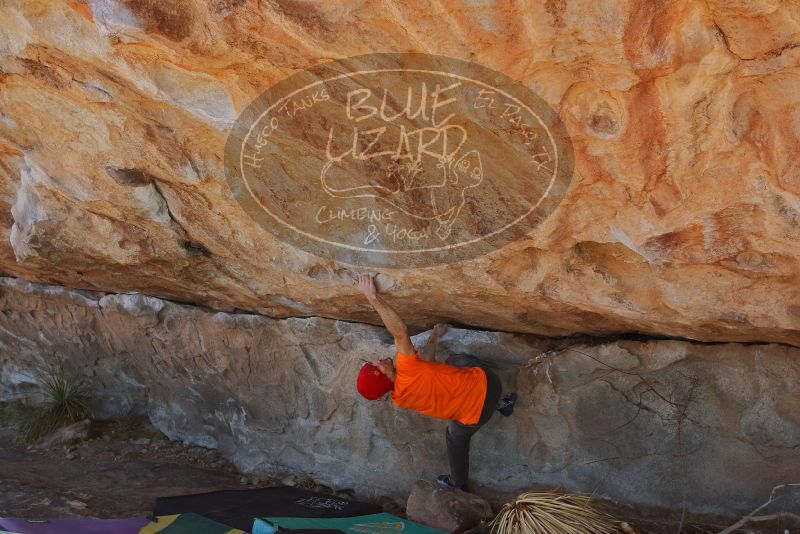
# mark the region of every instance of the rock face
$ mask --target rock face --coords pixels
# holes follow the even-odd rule
[[[476,495],[453,488],[445,487],[436,482],[421,480],[415,483],[407,501],[406,512],[409,519],[422,524],[449,532],[463,532],[475,527],[483,520],[492,518],[494,514],[488,502]]]
[[[349,266],[309,254],[281,242],[253,221],[231,195],[222,168],[226,137],[239,113],[260,93],[291,74],[326,60],[374,52],[423,52],[471,60],[523,83],[558,113],[574,148],[574,172],[563,200],[549,217],[523,238],[488,255],[437,268],[381,271],[380,285],[391,292],[401,313],[419,328],[443,319],[480,328],[541,334],[646,332],[714,341],[767,341],[800,344],[800,90],[800,5],[795,2],[596,1],[391,3],[352,1],[322,4],[305,0],[13,0],[0,3],[0,270],[12,276],[78,288],[150,294],[228,311],[247,310],[274,317],[315,316],[372,322],[377,319],[350,285]],[[287,155],[304,158],[303,147],[288,145]]]
[[[388,401],[366,402],[355,393],[354,381],[363,357],[391,355],[390,339],[382,328],[318,318],[275,320],[251,314],[214,312],[140,295],[105,295],[3,279],[0,289],[0,401],[34,395],[38,388],[32,371],[63,359],[92,387],[97,417],[142,412],[171,438],[217,448],[244,470],[303,472],[331,485],[374,489],[375,493],[403,499],[419,477],[431,480],[446,470],[444,422],[394,408]],[[471,485],[479,495],[513,495],[527,489],[561,487],[567,490],[593,492],[634,505],[648,505],[701,512],[740,513],[763,503],[775,485],[800,481],[800,399],[793,393],[800,378],[800,349],[777,345],[704,344],[676,341],[637,341],[555,340],[533,336],[453,329],[440,342],[439,358],[453,352],[473,354],[492,363],[507,389],[520,395],[513,417],[495,417],[473,438]]]
[[[11,399],[37,392],[32,371],[60,356],[94,383],[98,414],[145,413],[169,436],[218,448],[245,470],[287,469],[400,497],[420,477],[434,477],[444,466],[443,424],[356,398],[352,382],[359,355],[390,354],[384,330],[362,324],[378,318],[351,284],[356,265],[311,254],[277,238],[254,219],[226,178],[225,145],[242,112],[266,89],[325,61],[372,53],[424,53],[468,60],[537,94],[568,139],[572,163],[558,200],[519,239],[484,254],[428,268],[382,268],[377,284],[414,328],[422,330],[441,320],[479,329],[453,331],[442,348],[489,358],[521,399],[513,419],[493,422],[475,438],[474,479],[486,492],[517,491],[534,485],[591,491],[628,502],[707,511],[744,511],[763,501],[775,484],[799,480],[800,407],[794,391],[799,378],[800,300],[800,5],[796,2],[589,0],[533,2],[315,2],[301,0],[11,0],[0,2],[0,270],[4,275],[0,324],[0,399]],[[484,135],[485,153],[445,164],[450,182],[479,177],[465,170],[479,168],[492,178],[496,203],[464,202],[473,215],[511,204],[530,203],[502,146],[520,133],[497,121],[507,138]],[[321,131],[301,123],[279,148],[300,181]],[[646,333],[708,341],[759,341],[783,345],[695,344],[677,341],[545,339],[572,333],[605,334]],[[317,121],[343,128],[346,116],[321,115]],[[354,178],[331,171],[332,181]]]

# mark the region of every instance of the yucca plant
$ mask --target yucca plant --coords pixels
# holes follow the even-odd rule
[[[515,500],[504,505],[490,524],[491,534],[609,534],[620,532],[617,524],[611,517],[593,508],[589,496],[551,492],[528,492],[518,496]]]
[[[42,372],[39,377],[45,399],[42,404],[31,407],[26,407],[21,411],[22,421],[21,425],[22,441],[29,444],[35,442],[45,434],[63,426],[68,425],[86,418],[87,410],[86,404],[88,397],[86,388],[82,381],[66,371],[62,361],[58,365]]]

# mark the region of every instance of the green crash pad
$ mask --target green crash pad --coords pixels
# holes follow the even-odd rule
[[[387,513],[341,518],[315,518],[277,517],[257,518],[253,525],[252,534],[274,534],[278,528],[294,530],[336,530],[348,534],[442,534],[446,531],[431,528]]]
[[[141,529],[138,534],[247,534],[242,531],[214,521],[194,513],[186,513],[177,515],[158,516],[155,520]]]

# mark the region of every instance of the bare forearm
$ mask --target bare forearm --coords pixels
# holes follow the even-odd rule
[[[408,330],[407,327],[402,319],[390,305],[384,301],[381,297],[377,295],[368,300],[379,315],[388,331],[395,337],[406,335]]]
[[[420,358],[431,361],[435,360],[435,356],[436,348],[439,335],[432,333],[429,337],[426,343],[423,347],[419,352]]]
[[[380,316],[386,328],[394,338],[398,351],[404,354],[413,354],[415,350],[408,334],[408,328],[402,319],[392,307],[377,295],[369,299],[370,303]]]
[[[376,311],[380,316],[384,324],[394,338],[397,350],[400,354],[415,354],[415,349],[410,339],[406,325],[397,313],[384,301],[378,295],[373,275],[363,274],[358,274],[354,281]]]
[[[439,338],[447,332],[449,325],[445,323],[437,323],[432,330],[430,335],[424,347],[419,352],[420,358],[428,360],[435,360],[436,349]]]

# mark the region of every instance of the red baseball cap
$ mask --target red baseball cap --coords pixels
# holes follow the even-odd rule
[[[356,387],[359,393],[365,398],[369,400],[375,400],[381,397],[385,394],[393,389],[393,382],[374,365],[370,363],[366,363],[362,367],[358,375]]]

